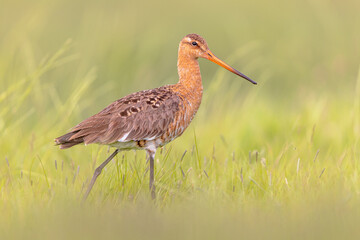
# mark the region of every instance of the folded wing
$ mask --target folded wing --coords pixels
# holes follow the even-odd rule
[[[155,139],[165,134],[179,109],[180,102],[180,98],[175,94],[166,86],[160,88],[134,93],[118,100],[114,102],[100,112],[88,118],[76,126],[68,133],[55,139],[56,144],[60,145],[61,148],[68,148],[81,143],[90,144],[90,143],[107,144],[111,144],[119,141],[122,142],[146,140],[150,140]]]

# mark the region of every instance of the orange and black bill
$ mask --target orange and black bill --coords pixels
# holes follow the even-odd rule
[[[217,57],[209,50],[205,53],[207,53],[207,57],[206,58],[211,61],[226,69],[235,74],[249,81],[254,84],[256,84],[258,83],[254,81],[248,77],[230,66],[221,60]]]

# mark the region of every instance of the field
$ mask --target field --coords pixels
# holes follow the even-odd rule
[[[283,239],[357,239],[360,233],[360,13],[360,1],[314,1],[205,1],[85,1],[5,1],[0,1],[0,239]],[[157,201],[152,202],[148,188],[149,175],[145,152],[140,151],[122,152],[105,168],[85,204],[80,200],[94,170],[113,151],[106,146],[90,145],[61,150],[54,146],[53,140],[87,117],[98,112],[114,100],[133,92],[178,82],[176,64],[178,43],[187,33],[198,33],[206,39],[211,50],[220,58],[259,83],[255,86],[210,62],[200,58],[204,89],[203,103],[193,122],[182,136],[157,152],[155,164]]]

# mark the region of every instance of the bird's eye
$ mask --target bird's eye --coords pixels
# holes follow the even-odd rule
[[[195,42],[195,41],[191,43],[193,46],[197,46],[198,45],[197,42]]]

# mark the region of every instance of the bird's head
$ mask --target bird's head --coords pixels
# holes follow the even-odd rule
[[[258,84],[245,75],[241,73],[224,62],[217,57],[210,51],[206,42],[205,39],[200,36],[196,34],[188,34],[181,40],[179,48],[179,55],[180,53],[194,59],[200,58],[204,58],[209,60],[228,70],[233,73],[249,81],[254,84]]]

